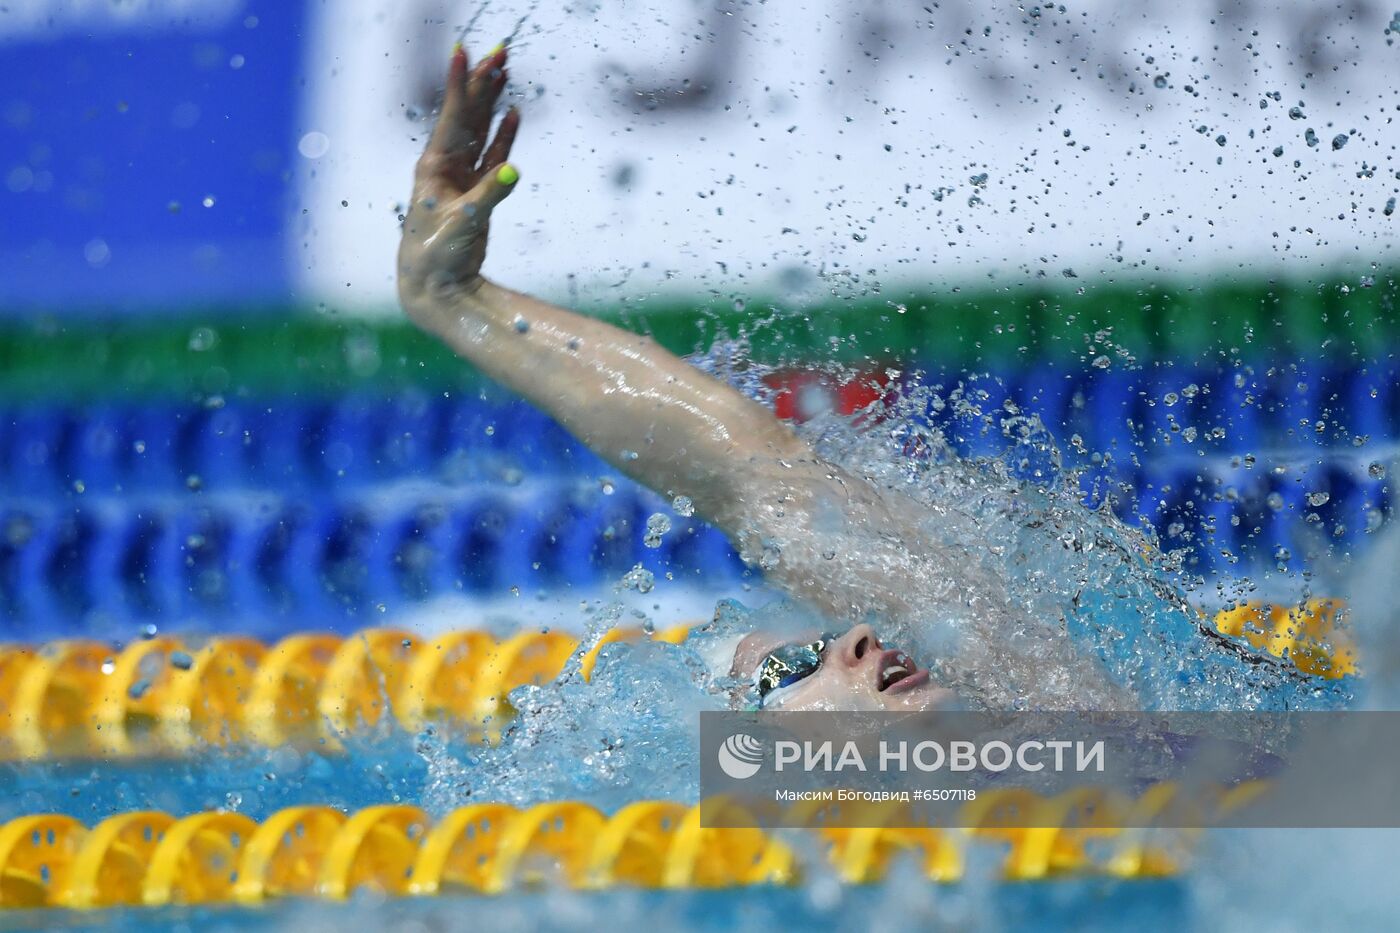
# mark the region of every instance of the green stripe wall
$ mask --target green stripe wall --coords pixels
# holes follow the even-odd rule
[[[1016,288],[928,295],[885,295],[793,309],[762,302],[707,304],[639,302],[600,315],[651,335],[674,352],[689,353],[708,346],[717,335],[747,335],[754,357],[768,363],[794,363],[810,359],[913,361],[963,367],[1011,368],[1049,359],[1079,368],[1098,355],[1125,352],[1142,364],[1161,359],[1187,362],[1207,356],[1262,361],[1329,358],[1353,364],[1388,356],[1400,347],[1397,274],[1376,274],[1369,286],[1331,282],[1215,281],[1202,286],[1113,285],[1092,287]],[[78,400],[104,396],[189,396],[233,392],[253,394],[324,393],[408,385],[448,390],[477,386],[474,372],[395,314],[371,320],[294,309],[216,309],[167,317],[29,316],[0,324],[0,399]]]

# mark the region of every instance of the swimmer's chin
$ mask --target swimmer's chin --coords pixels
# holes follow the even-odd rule
[[[960,699],[952,690],[930,682],[897,698],[896,702],[900,709],[921,711],[953,708],[960,705]]]
[[[877,708],[897,712],[922,712],[956,708],[960,704],[959,698],[953,691],[930,681],[912,689],[893,695],[880,695]]]
[[[892,695],[876,692],[850,692],[843,696],[820,695],[795,696],[791,698],[780,698],[765,705],[764,710],[786,712],[813,711],[836,712],[890,712],[909,713],[959,709],[963,706],[956,692],[932,682],[926,682],[915,688]]]

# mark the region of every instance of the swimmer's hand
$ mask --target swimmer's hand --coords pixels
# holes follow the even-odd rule
[[[404,222],[398,258],[398,289],[401,303],[411,318],[423,326],[451,299],[474,292],[481,284],[480,270],[485,256],[490,211],[510,193],[519,177],[516,169],[506,162],[520,122],[517,109],[509,108],[488,146],[494,107],[506,82],[506,50],[500,47],[468,70],[466,54],[460,46],[454,49],[449,68],[445,97],[436,127],[416,167],[412,201]]]

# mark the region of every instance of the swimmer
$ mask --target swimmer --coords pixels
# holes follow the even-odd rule
[[[501,46],[471,67],[460,45],[451,56],[441,114],[418,164],[398,257],[398,295],[409,318],[490,377],[541,408],[616,469],[668,498],[688,496],[698,515],[721,529],[747,559],[766,554],[766,578],[794,598],[851,627],[844,634],[780,641],[758,632],[737,645],[732,673],[752,678],[774,707],[920,710],[947,702],[951,687],[983,706],[1009,706],[1031,698],[1039,708],[1130,709],[1134,704],[1094,661],[1081,656],[1070,643],[1062,620],[1033,620],[977,558],[978,541],[949,542],[929,534],[930,509],[899,490],[830,463],[765,407],[638,335],[516,292],[482,277],[491,214],[517,187],[520,173],[508,160],[521,115],[511,107],[491,134],[495,105],[506,83],[507,50]],[[935,660],[941,684],[926,666],[882,644],[867,620],[905,630],[925,622],[932,607],[959,616],[948,650]]]

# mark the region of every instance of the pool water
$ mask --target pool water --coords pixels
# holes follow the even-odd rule
[[[1041,885],[992,883],[972,890],[952,886],[932,887],[913,878],[854,889],[820,881],[799,889],[765,888],[683,892],[618,891],[577,893],[558,891],[512,894],[489,898],[448,896],[429,899],[386,899],[365,894],[343,904],[285,902],[254,908],[153,908],[105,911],[95,914],[44,911],[22,918],[28,929],[74,929],[143,930],[155,927],[208,931],[278,929],[313,932],[373,928],[414,930],[515,929],[567,931],[597,929],[600,923],[635,929],[676,929],[754,933],[799,926],[861,931],[889,921],[936,929],[1031,929],[1071,933],[1132,929],[1152,933],[1209,925],[1211,916],[1194,905],[1187,887],[1177,880],[1118,883],[1080,880]]]
[[[583,632],[584,651],[619,623],[659,629],[680,621],[664,608],[682,597],[715,613],[681,646],[647,641],[604,646],[588,682],[578,675],[578,655],[562,677],[513,690],[514,719],[496,744],[475,742],[447,724],[407,732],[386,714],[377,727],[299,744],[197,746],[180,756],[49,760],[0,764],[0,821],[43,812],[71,815],[90,827],[116,813],[227,811],[260,821],[289,806],[316,805],[351,813],[388,802],[422,806],[432,819],[483,800],[523,807],[554,800],[578,801],[610,814],[637,800],[697,801],[697,712],[727,707],[730,685],[701,663],[705,642],[752,628],[799,624],[803,613],[762,590],[760,566],[782,558],[780,542],[744,563],[721,537],[676,506],[613,477],[568,478],[598,466],[512,406],[473,417],[491,449],[453,455],[431,437],[453,435],[464,416],[414,408],[426,447],[392,448],[403,461],[379,478],[365,464],[383,464],[385,412],[348,403],[306,417],[344,461],[323,490],[305,448],[278,448],[265,430],[231,462],[220,443],[257,409],[196,419],[168,455],[205,463],[195,499],[177,501],[161,481],[126,493],[123,483],[146,474],[113,457],[88,475],[97,495],[80,505],[12,502],[0,569],[12,582],[4,608],[24,632],[62,633],[39,618],[67,619],[68,632],[122,640],[225,631],[230,624],[269,638],[301,618],[346,631],[407,617],[427,598],[456,590],[441,618],[467,617],[494,593],[578,596],[577,610],[556,599],[547,624]],[[940,383],[908,377],[875,408],[853,413],[816,408],[799,429],[827,458],[900,491],[928,514],[935,541],[979,543],[966,568],[1006,582],[1007,602],[1025,611],[1002,637],[1034,663],[1061,618],[1071,639],[1154,709],[1331,709],[1354,702],[1356,679],[1307,677],[1285,659],[1261,663],[1239,639],[1230,651],[1203,637],[1195,608],[1232,606],[1255,590],[1190,553],[1236,549],[1257,565],[1260,552],[1216,501],[1211,521],[1223,534],[1183,554],[1162,551],[1174,538],[1172,510],[1185,508],[1180,477],[1200,466],[1116,465],[1083,457],[1038,415],[1007,399],[1025,387],[982,376]],[[539,890],[491,896],[390,899],[363,889],[347,903],[305,903],[0,915],[4,923],[50,925],[332,928],[350,922],[432,929],[478,926],[578,929],[604,918],[676,928],[762,930],[799,923],[868,929],[872,916],[947,926],[1174,929],[1210,922],[1220,900],[1204,896],[1197,875],[1130,880],[1072,877],[1037,883],[999,882],[1004,848],[992,843],[971,849],[962,881],[930,885],[913,866],[896,864],[881,883],[849,888],[817,869],[793,887],[664,892]],[[928,607],[920,625],[887,626],[882,633],[924,657],[948,656],[965,635],[966,620],[912,579],[907,594]],[[1053,700],[1024,685],[969,682],[958,685],[994,705],[1032,708]],[[526,599],[490,626],[501,633],[542,626]],[[1339,503],[1356,512],[1383,476],[1333,486]],[[1066,422],[1080,416],[1052,379],[1037,397]],[[149,418],[113,419],[108,434],[150,433]],[[1261,576],[1291,597],[1297,577],[1268,568]],[[1306,509],[1283,502],[1276,512],[1321,515],[1328,503],[1315,494]],[[771,392],[749,371],[743,385],[771,404]],[[514,433],[482,430],[517,417]],[[51,428],[42,419],[24,428],[38,437]],[[1166,523],[1152,535],[1137,520]],[[441,473],[453,461],[471,469]]]

